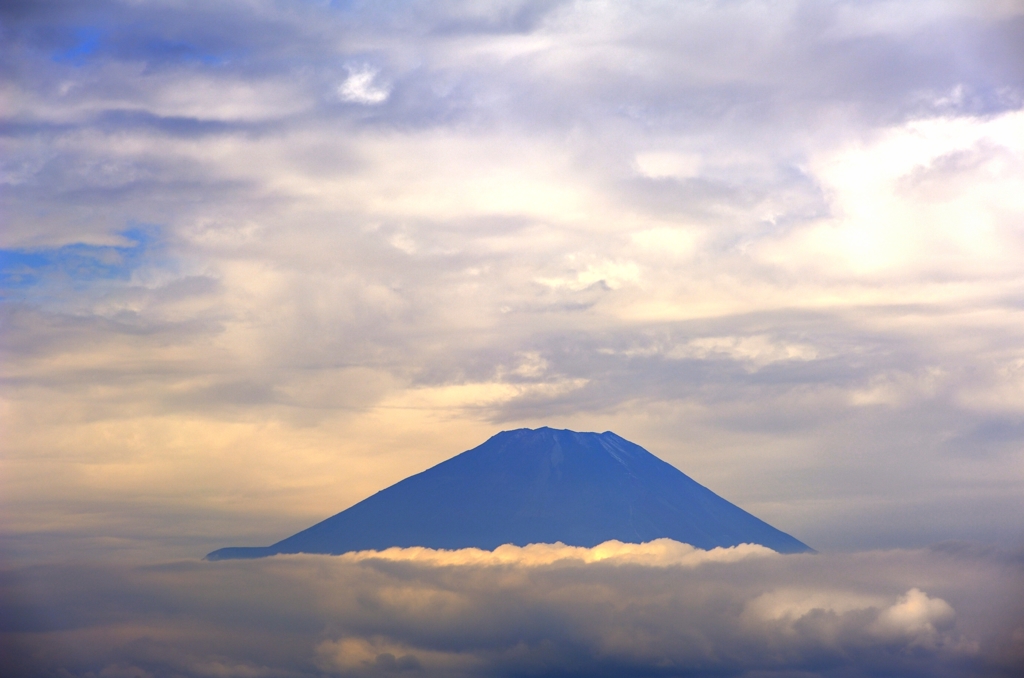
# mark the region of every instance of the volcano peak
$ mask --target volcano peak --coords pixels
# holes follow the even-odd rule
[[[665,537],[705,549],[749,543],[760,544],[782,553],[809,552],[810,547],[723,499],[645,449],[609,431],[598,433],[546,428],[501,431],[482,444],[397,483],[307,529],[267,547],[227,547],[208,554],[210,560],[259,557],[283,553],[338,554],[353,551],[418,546],[441,549],[478,548],[491,550],[503,544],[554,543],[590,547],[612,539],[634,544]]]

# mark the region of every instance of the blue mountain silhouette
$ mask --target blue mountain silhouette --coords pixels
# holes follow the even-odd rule
[[[611,432],[584,433],[546,428],[503,431],[479,446],[406,479],[305,530],[267,547],[226,547],[208,554],[208,560],[251,558],[288,553],[339,554],[352,551],[417,546],[446,549],[474,547],[491,550],[502,544],[561,543],[589,548],[608,540],[637,543],[665,537],[704,549],[748,543],[760,544],[782,553],[809,552],[811,548],[725,500],[644,449]]]

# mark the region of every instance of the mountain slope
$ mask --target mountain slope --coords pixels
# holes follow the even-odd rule
[[[702,548],[757,542],[782,553],[810,551],[808,546],[728,502],[637,445],[609,432],[599,434],[542,428],[500,432],[481,445],[385,489],[342,512],[269,547],[227,547],[208,554],[210,560],[259,557],[281,553],[330,553],[412,546],[451,549],[471,547],[492,549],[502,544],[561,543],[590,547],[611,539],[636,543],[666,537]]]

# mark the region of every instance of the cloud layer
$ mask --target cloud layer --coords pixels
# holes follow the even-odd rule
[[[1,674],[16,676],[185,676],[458,675],[1015,676],[1024,664],[1024,522],[1024,21],[1021,4],[1002,0],[617,2],[539,0],[360,2],[46,0],[0,6],[0,576]],[[730,500],[825,553],[782,558],[753,546],[704,552],[679,544],[502,547],[494,552],[420,550],[201,564],[195,557],[230,543],[269,544],[508,428],[540,425],[615,432],[642,445]]]
[[[185,8],[176,2],[6,3],[2,12],[2,157],[3,539],[6,557],[39,562],[67,553],[145,552],[155,559],[195,556],[227,543],[270,543],[489,437],[500,428],[546,425],[616,432],[648,448],[729,499],[821,550],[913,546],[954,538],[1018,545],[1024,537],[1024,347],[1022,304],[1024,141],[1024,14],[1015,2],[798,2],[621,3],[509,1],[493,2],[330,3],[216,2]]]
[[[257,561],[183,562],[154,566],[55,565],[4,572],[2,593],[5,606],[23,613],[4,617],[4,676],[196,676],[354,676],[635,675],[1010,676],[1024,664],[1024,563],[1018,555],[956,543],[930,550],[874,552],[851,555],[780,556],[760,547],[743,546],[706,552],[666,540],[643,545],[605,544],[588,550],[551,544],[500,548],[494,552],[399,549],[334,556],[278,556]]]

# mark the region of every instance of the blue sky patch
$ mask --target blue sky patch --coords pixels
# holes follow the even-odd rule
[[[55,248],[35,249],[0,249],[0,286],[7,290],[24,289],[38,285],[46,280],[61,279],[75,283],[85,283],[100,280],[127,280],[157,242],[158,231],[154,228],[136,227],[120,232],[132,244],[123,246],[107,246],[76,243]]]
[[[147,42],[142,49],[148,61],[165,62],[192,62],[210,66],[217,66],[226,63],[228,57],[223,53],[217,54],[206,51],[188,42],[155,39]]]
[[[98,51],[103,33],[98,27],[90,26],[78,27],[74,32],[74,44],[69,48],[53,52],[52,60],[59,62],[69,62],[75,65],[83,65],[87,59]]]

